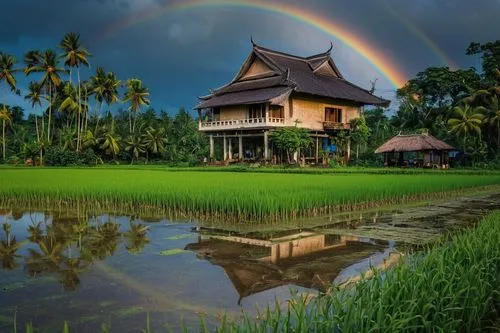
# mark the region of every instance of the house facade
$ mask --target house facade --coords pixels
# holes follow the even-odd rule
[[[364,105],[376,105],[387,106],[389,101],[382,99],[344,79],[331,57],[332,47],[326,52],[309,57],[301,57],[276,51],[259,46],[252,41],[252,51],[245,61],[234,79],[226,85],[213,91],[207,96],[201,98],[197,107],[199,114],[199,130],[206,133],[210,139],[210,160],[217,159],[227,161],[277,161],[276,152],[269,137],[270,132],[281,127],[297,126],[307,129],[314,142],[313,146],[306,154],[307,160],[317,163],[323,150],[335,151],[332,141],[340,131],[349,131],[351,120],[359,117]]]

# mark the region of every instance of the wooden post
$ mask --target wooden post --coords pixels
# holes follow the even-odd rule
[[[232,160],[233,157],[232,152],[232,138],[228,138],[228,159],[231,160]]]
[[[264,133],[264,160],[268,161],[267,160],[268,158],[268,133],[266,130]]]
[[[214,140],[213,135],[211,135],[209,136],[210,146],[210,159],[213,163],[214,157]]]
[[[238,149],[239,153],[238,156],[240,161],[243,161],[244,157],[243,152],[243,136],[241,135],[239,135],[239,151]]]
[[[227,159],[227,139],[225,133],[223,136],[223,160],[226,161]]]
[[[315,161],[316,165],[318,164],[319,160],[319,138],[317,135],[316,140],[316,146]]]

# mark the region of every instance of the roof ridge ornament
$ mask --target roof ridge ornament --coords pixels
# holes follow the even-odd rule
[[[258,46],[257,45],[254,40],[253,37],[253,35],[250,36],[251,38],[250,37],[252,45],[254,47]]]
[[[330,55],[333,49],[333,43],[334,42],[330,41],[330,47],[327,51],[326,54]]]

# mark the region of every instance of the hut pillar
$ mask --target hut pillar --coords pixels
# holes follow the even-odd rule
[[[239,138],[238,157],[240,161],[243,161],[244,158],[243,153],[243,137],[240,133]]]
[[[316,143],[315,160],[315,164],[317,165],[319,161],[319,138],[320,137],[316,136]]]
[[[210,135],[209,137],[210,147],[209,158],[210,156],[210,161],[213,161],[214,159],[214,140],[213,135]]]
[[[267,161],[269,155],[268,138],[268,133],[266,130],[264,133],[264,160]]]
[[[231,160],[233,159],[232,146],[232,139],[230,138],[228,138],[228,159]]]
[[[227,151],[227,139],[225,134],[224,133],[223,140],[223,160],[226,161],[228,156]]]

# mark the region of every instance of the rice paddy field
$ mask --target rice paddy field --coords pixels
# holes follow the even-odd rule
[[[334,173],[308,174],[265,172],[186,171],[182,170],[105,168],[99,169],[84,169],[72,168],[50,169],[5,168],[0,170],[0,205],[64,205],[77,203],[133,212],[155,208],[160,212],[173,216],[231,218],[255,220],[268,219],[277,220],[383,206],[445,197],[451,194],[475,188],[483,188],[500,184],[500,174],[452,173],[381,174],[352,173],[348,174]]]

